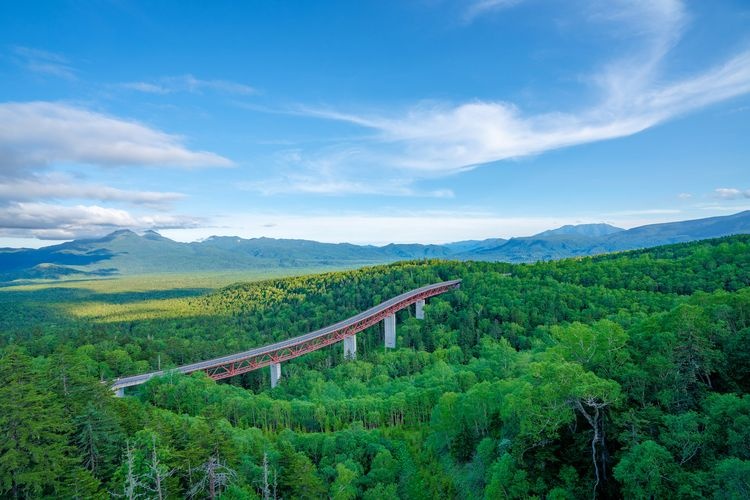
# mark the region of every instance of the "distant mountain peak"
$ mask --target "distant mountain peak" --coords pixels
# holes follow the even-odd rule
[[[63,279],[71,277],[127,275],[172,272],[182,273],[200,271],[283,268],[344,267],[384,263],[407,259],[440,258],[518,262],[530,262],[591,255],[739,234],[750,234],[750,210],[738,214],[677,222],[647,225],[625,230],[606,224],[588,224],[565,226],[525,238],[473,240],[437,245],[407,244],[390,244],[382,246],[322,243],[308,240],[261,238],[243,239],[236,236],[214,236],[200,242],[184,243],[174,241],[153,230],[146,231],[139,235],[128,229],[119,229],[102,238],[83,239],[35,249],[0,249],[0,282],[20,279]]]
[[[136,233],[129,229],[122,229],[111,232],[98,240],[99,241],[112,241],[116,239],[128,238],[133,237],[139,237]]]
[[[624,231],[624,229],[605,223],[594,223],[590,224],[565,225],[556,229],[548,230],[537,234],[533,236],[535,238],[559,235],[571,235],[593,237],[600,237]]]
[[[164,240],[168,240],[168,238],[166,238],[156,231],[154,230],[149,229],[144,232],[141,236],[146,239],[156,241]]]

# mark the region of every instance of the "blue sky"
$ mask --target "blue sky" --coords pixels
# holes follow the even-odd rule
[[[362,243],[433,242],[526,235],[569,223],[606,222],[624,227],[733,213],[750,208],[750,6],[745,1],[683,2],[676,0],[593,1],[479,0],[220,2],[136,2],[124,1],[3,2],[0,11],[0,246],[36,246],[123,229],[155,229],[176,240],[191,241],[214,234],[295,238]]]

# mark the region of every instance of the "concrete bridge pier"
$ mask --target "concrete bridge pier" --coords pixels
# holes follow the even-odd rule
[[[415,304],[416,308],[415,315],[416,319],[423,320],[424,318],[424,311],[423,309],[425,304],[425,300],[424,299],[422,300],[418,300]]]
[[[384,318],[385,340],[385,348],[396,348],[396,322],[395,313],[390,315]]]
[[[343,343],[343,351],[345,360],[350,359],[356,359],[356,349],[357,351],[356,334],[348,337],[344,338]]]
[[[268,366],[270,367],[271,381],[271,387],[274,388],[278,385],[279,381],[281,378],[281,363],[272,363]]]
[[[115,397],[124,397],[124,387],[119,387],[121,388],[115,389]]]

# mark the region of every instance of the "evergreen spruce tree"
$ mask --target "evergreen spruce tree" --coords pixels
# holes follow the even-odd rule
[[[72,448],[68,445],[72,425],[66,419],[61,402],[55,395],[40,388],[37,374],[33,371],[31,358],[18,348],[9,347],[0,359],[0,493],[15,498],[23,496],[36,497],[55,494],[63,485],[64,477],[74,466],[76,460],[71,455]]]

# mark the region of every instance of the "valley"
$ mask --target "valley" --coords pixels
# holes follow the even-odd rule
[[[554,492],[564,498],[587,496],[594,487],[600,496],[639,496],[654,453],[663,474],[681,478],[648,483],[648,491],[667,496],[743,490],[736,473],[748,464],[745,419],[750,418],[747,350],[750,302],[750,236],[735,236],[623,253],[532,264],[422,260],[320,274],[267,278],[219,287],[206,278],[163,284],[98,280],[69,287],[56,284],[7,287],[0,291],[2,327],[0,370],[0,413],[7,425],[29,419],[29,410],[45,416],[38,423],[53,429],[40,438],[13,444],[21,457],[45,446],[47,461],[27,463],[20,487],[96,496],[97,492],[155,488],[179,497],[194,488],[202,456],[233,474],[223,494],[242,498],[262,494],[267,471],[273,475],[279,497],[323,497],[347,490],[352,498],[411,497],[497,498],[510,487],[518,497]],[[286,362],[281,383],[271,389],[267,370],[253,371],[216,383],[201,373],[155,377],[125,398],[116,398],[103,381],[216,357],[293,337],[341,320],[407,290],[448,279],[462,279],[461,289],[429,300],[421,321],[408,308],[398,313],[397,349],[383,349],[383,329],[377,324],[357,335],[357,360],[343,360],[338,344]],[[101,314],[80,314],[86,301]],[[155,456],[165,469],[149,468]],[[34,483],[41,466],[46,479]],[[14,476],[0,465],[0,475]]]

